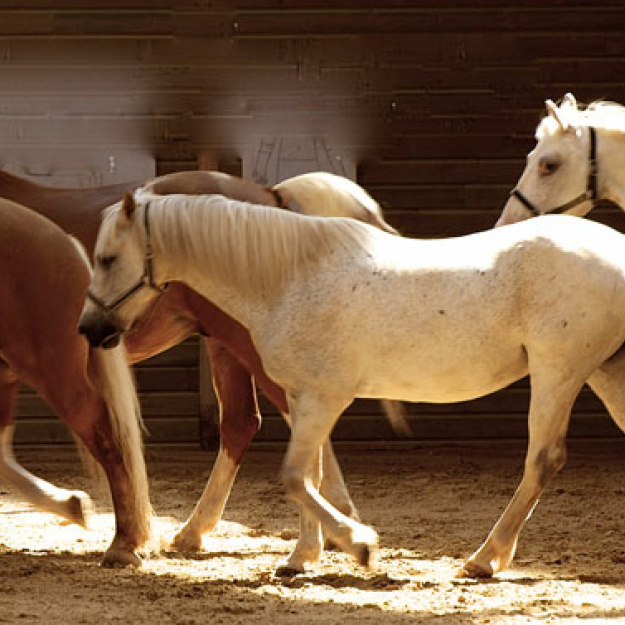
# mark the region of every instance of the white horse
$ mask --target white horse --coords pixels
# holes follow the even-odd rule
[[[537,144],[527,157],[527,164],[496,225],[506,225],[544,214],[563,213],[579,216],[588,214],[599,200],[610,200],[625,210],[625,107],[615,103],[597,101],[584,108],[580,108],[572,94],[567,93],[559,106],[550,100],[546,101],[547,114],[538,125],[535,133]]]
[[[219,196],[190,197],[177,196],[134,199],[130,196],[107,212],[98,237],[91,291],[95,298],[116,308],[113,316],[88,300],[80,322],[84,332],[99,336],[101,324],[113,324],[126,331],[168,280],[184,281],[248,328],[269,376],[286,390],[293,428],[282,472],[288,495],[312,521],[304,526],[296,547],[280,571],[300,571],[322,553],[320,524],[326,534],[361,563],[369,564],[377,548],[376,531],[338,512],[319,492],[318,452],[344,409],[357,397],[446,403],[472,399],[496,391],[529,374],[532,392],[529,416],[529,442],[523,478],[514,497],[484,543],[465,564],[467,574],[486,577],[504,569],[512,560],[519,532],[549,480],[565,464],[565,438],[572,404],[587,380],[606,404],[619,426],[625,429],[625,390],[620,373],[605,363],[625,341],[625,237],[604,226],[565,217],[540,219],[455,239],[415,240],[396,237],[351,219],[309,217],[229,200]]]
[[[398,234],[396,230],[386,222],[379,205],[362,187],[347,178],[324,172],[311,172],[293,177],[275,185],[272,189],[273,193],[277,194],[283,204],[303,214],[314,215],[326,217],[350,217],[373,225],[389,233]],[[323,197],[323,201],[318,200]]]

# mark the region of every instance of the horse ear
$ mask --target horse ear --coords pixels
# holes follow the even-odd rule
[[[569,126],[568,122],[565,117],[562,113],[562,111],[552,100],[548,99],[545,102],[548,114],[556,120],[563,130],[567,130]]]
[[[136,206],[133,194],[129,192],[127,192],[124,197],[122,204],[122,213],[128,221],[132,221],[134,217],[136,209]]]
[[[577,107],[578,108],[576,99],[573,94],[569,93],[566,93],[562,100],[561,107],[572,108],[570,109],[577,110]]]

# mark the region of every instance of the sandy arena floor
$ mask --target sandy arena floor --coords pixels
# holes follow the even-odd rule
[[[36,512],[0,487],[0,623],[45,625],[49,623],[163,625],[263,623],[273,625],[318,623],[322,625],[423,623],[427,624],[614,623],[625,619],[625,441],[606,444],[573,444],[567,466],[554,481],[523,532],[512,569],[493,580],[479,581],[455,577],[464,560],[479,546],[511,496],[520,477],[525,448],[509,444],[498,450],[491,447],[449,446],[401,448],[372,451],[342,447],[337,451],[349,486],[363,518],[380,532],[381,552],[376,571],[364,570],[342,553],[326,553],[319,565],[304,576],[283,580],[271,576],[276,563],[293,547],[297,524],[296,509],[285,498],[278,476],[282,450],[259,448],[249,453],[218,530],[204,539],[204,551],[191,559],[169,552],[147,560],[141,570],[105,570],[97,564],[112,535],[112,516],[105,502],[93,519],[91,532],[63,524],[50,515]],[[147,452],[158,532],[168,539],[193,507],[205,481],[215,454],[171,447]],[[72,449],[18,450],[18,457],[29,469],[61,486],[91,489]]]

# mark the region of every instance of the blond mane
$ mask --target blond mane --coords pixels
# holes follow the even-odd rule
[[[597,100],[586,106],[578,104],[574,109],[572,106],[564,106],[566,117],[570,124],[574,126],[591,126],[605,130],[615,132],[625,132],[625,107],[617,103],[608,101]],[[551,115],[547,115],[542,119],[537,128],[536,135],[537,140],[548,134],[552,134],[559,128],[559,124]]]
[[[167,196],[150,196],[142,194],[136,197],[142,206],[150,200],[150,229],[155,251],[165,248],[171,262],[201,267],[203,271],[222,281],[233,283],[251,293],[261,296],[274,293],[296,277],[302,276],[326,257],[340,250],[351,250],[364,247],[380,233],[377,229],[348,218],[325,218],[299,215],[273,208],[233,200],[220,195],[200,196],[173,195]]]

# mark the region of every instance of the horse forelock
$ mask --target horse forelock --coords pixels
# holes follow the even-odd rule
[[[329,255],[339,250],[353,250],[365,248],[377,230],[350,219],[304,216],[260,205],[251,204],[216,195],[206,196],[172,196],[151,197],[150,227],[157,264],[159,250],[166,250],[169,265],[197,267],[222,283],[235,284],[248,292],[262,297],[274,294],[295,278],[304,275]]]
[[[586,126],[592,126],[598,129],[603,129],[608,131],[625,132],[625,107],[615,102],[597,100],[586,106],[578,104],[576,108],[569,106],[564,107],[564,114],[570,125],[575,127]],[[536,131],[536,139],[538,140],[547,135],[551,135],[561,129],[560,124],[551,115],[547,115],[540,122]]]

